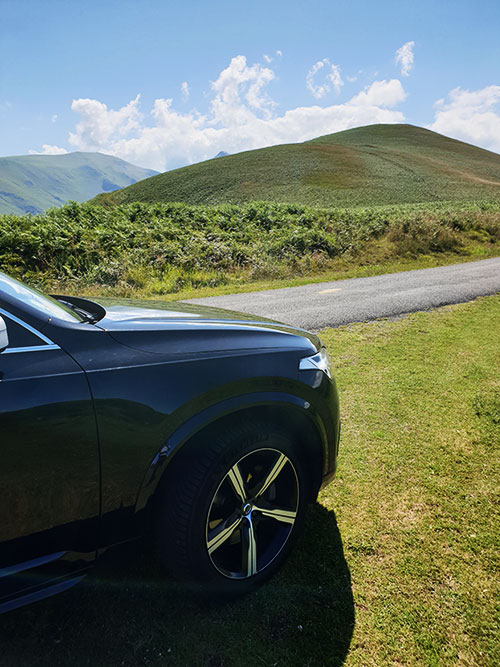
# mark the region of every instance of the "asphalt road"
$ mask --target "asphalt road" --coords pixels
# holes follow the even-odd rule
[[[500,291],[500,257],[442,267],[417,270],[377,276],[311,284],[303,286],[189,300],[187,302],[241,311],[266,317],[307,329],[320,329],[324,327],[371,320],[383,317],[392,317],[411,312],[433,308],[449,304],[469,301],[479,296],[490,295]]]

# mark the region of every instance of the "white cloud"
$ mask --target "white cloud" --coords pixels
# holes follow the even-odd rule
[[[264,90],[265,86],[274,79],[274,72],[270,69],[257,64],[248,67],[245,56],[235,56],[231,61],[228,67],[222,71],[216,81],[212,82],[212,89],[215,95],[211,103],[211,109],[213,116],[212,123],[230,126],[241,125],[251,120],[255,112],[262,112],[266,117],[270,117],[271,109],[275,104]]]
[[[157,99],[148,115],[140,112],[140,95],[118,110],[109,109],[105,104],[97,100],[82,99],[73,101],[72,110],[80,116],[75,129],[70,135],[70,144],[80,150],[108,153],[142,166],[162,171],[211,158],[221,150],[231,153],[285,143],[305,141],[321,135],[372,123],[399,123],[405,120],[403,113],[392,108],[406,96],[399,80],[377,81],[344,104],[325,106],[316,105],[294,108],[277,115],[275,102],[268,96],[267,87],[274,79],[274,71],[259,64],[249,65],[243,56],[236,56],[211,85],[212,96],[206,115],[193,110],[183,113],[174,108],[172,99]],[[329,72],[334,78],[326,81],[333,87],[336,79],[330,63]]]
[[[413,48],[416,42],[412,41],[408,41],[399,48],[396,52],[395,59],[395,63],[400,65],[400,71],[403,76],[409,76],[410,71],[413,67],[414,59]]]
[[[189,85],[185,80],[181,85],[181,94],[184,101],[187,101],[189,97],[190,91]]]
[[[401,83],[398,79],[393,79],[389,80],[375,81],[355,96],[350,100],[349,104],[372,106],[373,107],[393,107],[406,99],[406,93]]]
[[[275,50],[277,51],[275,52],[277,56],[282,57],[283,54],[281,50],[277,49],[279,50]]]
[[[53,114],[51,117],[51,122],[54,123],[57,121],[58,117],[58,115],[57,114]]]
[[[65,148],[59,147],[55,145],[43,144],[41,151],[29,150],[29,154],[38,155],[56,155],[65,154],[68,152]]]
[[[458,87],[450,91],[447,100],[441,99],[436,102],[434,122],[428,126],[430,129],[452,137],[478,145],[493,151],[500,152],[500,85],[491,85],[482,89],[474,91],[465,90]]]
[[[331,63],[327,57],[322,60],[316,62],[306,75],[306,87],[316,99],[320,99],[326,95],[330,90],[332,86],[336,94],[340,93],[341,88],[344,84],[340,74],[340,68],[336,65]],[[316,74],[325,67],[327,70],[326,79],[323,84],[315,84]]]
[[[264,53],[263,57],[266,62],[266,63],[270,64],[271,63],[273,59],[269,55],[265,54]]]
[[[69,132],[69,143],[83,151],[98,151],[103,150],[114,142],[138,129],[143,116],[139,111],[140,94],[134,99],[117,111],[108,109],[106,105],[98,100],[84,99],[73,100],[71,110],[80,115],[81,119],[77,124],[74,133]]]

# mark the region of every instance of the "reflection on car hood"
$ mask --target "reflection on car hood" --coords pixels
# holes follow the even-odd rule
[[[208,339],[215,343],[215,338],[220,338],[222,334],[243,335],[248,344],[252,338],[249,334],[265,333],[267,341],[271,344],[269,336],[273,333],[284,338],[292,337],[306,339],[318,350],[321,343],[316,335],[301,329],[259,316],[206,306],[176,302],[149,301],[130,299],[120,299],[100,298],[98,302],[106,309],[106,316],[98,321],[98,326],[106,330],[117,340],[131,346],[151,349],[152,337],[157,332],[167,331],[202,332],[210,346]],[[292,340],[283,346],[293,346]],[[274,339],[273,344],[277,345],[278,341]],[[231,346],[226,338],[226,345]]]

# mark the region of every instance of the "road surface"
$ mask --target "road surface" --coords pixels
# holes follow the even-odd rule
[[[354,322],[368,321],[382,317],[393,317],[407,313],[471,300],[479,296],[490,295],[500,291],[500,257],[496,258],[427,269],[415,270],[378,276],[310,284],[302,286],[188,300],[185,302],[208,305],[260,315],[303,328],[317,330],[328,326],[332,327]]]

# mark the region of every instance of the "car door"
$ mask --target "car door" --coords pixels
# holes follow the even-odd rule
[[[99,511],[99,458],[95,419],[89,387],[84,372],[68,354],[31,326],[1,307],[0,314],[6,323],[9,340],[8,346],[0,355],[0,601],[23,589],[39,589],[57,576],[66,575],[85,566],[95,556]]]

